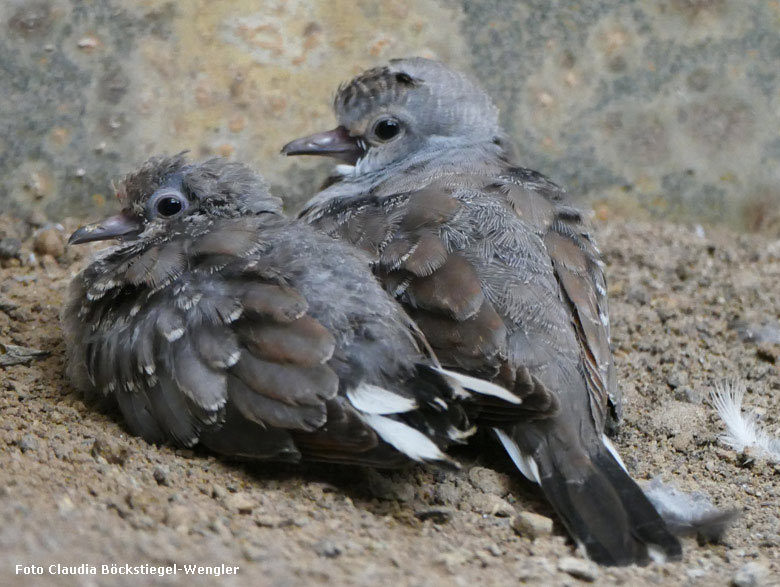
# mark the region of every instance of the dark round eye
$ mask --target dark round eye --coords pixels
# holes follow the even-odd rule
[[[155,216],[169,218],[176,216],[188,207],[188,201],[182,193],[176,189],[164,188],[153,195],[147,205],[150,215]]]
[[[181,200],[174,196],[163,196],[156,204],[156,210],[159,215],[166,217],[170,217],[176,215],[182,210],[184,206]]]
[[[400,124],[396,119],[390,118],[380,119],[375,125],[373,133],[376,137],[378,139],[382,141],[388,141],[395,137],[401,130]]]

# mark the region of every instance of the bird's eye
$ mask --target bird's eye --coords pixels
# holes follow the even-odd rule
[[[168,217],[173,216],[181,211],[183,207],[182,203],[178,198],[171,196],[167,196],[162,198],[157,202],[156,209],[160,215]]]
[[[175,216],[187,208],[188,202],[181,193],[174,190],[170,190],[155,195],[150,203],[151,212],[157,216],[168,218]]]
[[[374,136],[381,141],[385,142],[390,140],[399,134],[401,127],[399,121],[393,118],[383,118],[375,124],[373,132]]]

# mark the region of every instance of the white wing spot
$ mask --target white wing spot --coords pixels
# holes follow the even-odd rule
[[[372,384],[362,383],[356,388],[347,391],[347,397],[355,408],[359,411],[366,414],[376,414],[381,415],[403,413],[411,411],[418,408],[418,404],[414,399],[405,397],[396,393]]]
[[[184,333],[184,328],[175,328],[174,330],[168,331],[164,333],[165,338],[170,342],[174,342],[182,337]]]
[[[501,386],[488,381],[445,369],[441,367],[436,366],[432,368],[440,373],[449,381],[454,382],[467,389],[474,392],[499,398],[512,404],[518,405],[521,403],[521,399]]]
[[[438,447],[434,442],[417,430],[403,423],[380,415],[363,413],[361,417],[383,440],[413,460],[422,462],[429,461],[439,461],[452,462]]]

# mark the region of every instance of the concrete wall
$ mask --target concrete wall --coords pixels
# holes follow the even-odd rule
[[[500,104],[504,123],[518,141],[523,163],[541,170],[594,203],[598,215],[651,215],[780,231],[780,67],[780,2],[749,0],[583,1],[513,0],[255,0],[217,1],[195,0],[4,0],[0,6],[0,207],[18,214],[98,216],[114,205],[110,182],[152,154],[190,149],[196,158],[219,154],[244,160],[260,169],[294,209],[316,185],[325,170],[323,161],[284,160],[277,151],[291,137],[333,125],[330,103],[337,84],[364,68],[391,57],[418,54],[439,58],[473,72]]]

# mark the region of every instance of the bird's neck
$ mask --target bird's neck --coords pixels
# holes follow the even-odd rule
[[[376,170],[366,171],[360,168],[360,162],[355,169],[344,170],[344,173],[308,202],[301,213],[301,217],[311,221],[319,217],[329,204],[337,200],[341,202],[352,199],[360,199],[371,193],[393,191],[384,189],[397,182],[401,185],[413,183],[419,183],[418,187],[423,187],[426,182],[435,177],[440,177],[448,174],[479,173],[490,173],[504,165],[504,150],[501,145],[489,140],[478,141],[447,139],[442,141],[433,140],[417,153]]]

